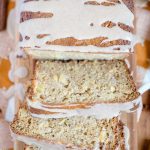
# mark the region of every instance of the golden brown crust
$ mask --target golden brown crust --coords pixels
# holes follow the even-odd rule
[[[102,42],[107,39],[109,38],[105,37],[99,37],[91,39],[87,39],[79,40],[73,37],[67,37],[69,38],[65,38],[57,39],[53,41],[47,41],[46,44],[49,45],[54,45],[69,46],[86,46],[93,45],[99,47],[107,47],[117,45],[130,45],[131,43],[131,41],[127,40],[120,39],[116,40],[109,41],[105,42]]]
[[[49,109],[49,111],[44,111],[44,110],[31,107],[29,109],[30,112],[34,114],[43,114],[47,115],[60,114],[60,112],[51,112],[50,110],[57,109],[59,110],[63,109],[70,110],[85,109],[88,109],[93,106],[97,104],[101,104],[103,103],[104,105],[104,103],[108,104],[106,103],[110,104],[117,103],[114,101],[109,103],[107,102],[103,102],[99,103],[101,102],[89,103],[76,103],[76,105],[74,106],[67,104],[69,105],[61,104],[57,104],[59,105],[54,104],[50,104],[45,102],[41,102],[42,105],[45,105],[41,107],[48,109]],[[130,111],[134,110],[139,107],[139,104],[135,105],[137,104],[134,104],[134,108],[129,110],[132,110]]]
[[[46,44],[49,45],[55,45],[70,46],[86,46],[90,45],[99,46],[102,41],[107,39],[107,37],[98,37],[91,39],[87,39],[79,40],[73,37],[67,37],[69,38],[65,38],[57,39],[53,41],[47,41]]]
[[[60,114],[58,112],[54,112],[46,111],[39,109],[31,107],[28,108],[28,109],[31,113],[38,114],[46,114],[44,115],[52,114],[50,115],[55,114]]]
[[[75,106],[69,105],[60,104],[60,107],[57,107],[59,106],[54,104],[47,106],[43,106],[44,108],[53,109],[66,109],[70,110],[79,109],[87,109],[94,105],[93,103],[89,104],[91,103],[76,103],[76,105]],[[46,105],[48,103],[43,103],[43,102],[41,103]]]
[[[49,12],[50,13],[40,12],[41,11],[38,12],[24,11],[22,13],[21,11],[20,23],[24,22],[31,19],[42,18],[49,18],[53,17],[53,13]]]

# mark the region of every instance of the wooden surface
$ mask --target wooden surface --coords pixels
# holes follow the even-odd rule
[[[144,104],[143,110],[142,113],[139,124],[138,125],[138,144],[139,150],[150,150],[150,91],[146,93],[145,93],[143,98]]]
[[[140,120],[139,124],[138,125],[138,149],[141,150],[150,150],[150,91],[143,95],[143,102],[144,106]],[[150,41],[146,40],[144,41],[144,45],[139,44],[136,48],[137,60],[137,64],[145,68],[148,68],[150,65]],[[149,10],[150,12],[150,1],[144,9]],[[143,23],[143,28],[145,28],[144,24]],[[150,31],[150,26],[149,29]]]
[[[7,4],[7,0],[0,0],[0,31],[4,30],[6,26],[6,16]]]

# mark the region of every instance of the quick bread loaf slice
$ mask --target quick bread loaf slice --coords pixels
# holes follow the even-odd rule
[[[42,61],[38,60],[40,61],[36,61],[34,71],[34,78],[28,91],[27,95],[31,101],[38,101],[45,104],[57,105],[70,104],[84,104],[105,103],[122,103],[134,100],[139,96],[132,78],[126,64],[123,60],[110,60],[88,61],[85,60],[81,61],[76,60],[64,61]]]
[[[48,61],[44,61],[38,60],[35,64],[34,73],[34,77],[32,81],[27,93],[27,101],[29,109],[33,116],[43,118],[47,117],[51,118],[55,117],[57,118],[61,117],[65,117],[77,115],[97,115],[105,117],[110,117],[115,114],[115,116],[119,115],[121,111],[128,111],[134,107],[139,105],[139,100],[137,99],[139,95],[137,91],[134,83],[126,64],[124,60],[103,60],[95,61],[79,60],[57,61],[50,60]],[[111,110],[112,114],[108,113],[103,113],[107,110]]]
[[[28,142],[31,143],[33,139],[37,141],[37,144],[40,144],[40,142],[51,144],[50,145],[49,149],[51,146],[60,146],[60,147],[65,149],[66,148],[84,150],[104,149],[117,149],[117,148],[122,150],[127,149],[128,145],[128,136],[129,136],[126,128],[122,122],[120,121],[118,117],[115,117],[111,119],[105,119],[99,120],[92,116],[84,117],[76,117],[78,116],[68,118],[52,119],[44,119],[36,118],[32,117],[25,107],[21,108],[20,108],[18,113],[13,122],[11,123],[10,128],[12,132],[12,136],[15,138],[20,140],[26,143]]]
[[[20,5],[20,11],[19,30],[20,38],[19,47],[25,49],[28,54],[36,55],[36,53],[40,53],[42,58],[42,52],[49,54],[53,51],[70,52],[81,52],[104,53],[122,53],[129,52],[133,51],[133,46],[134,19],[134,7],[133,0],[111,0],[107,1],[103,0],[96,0],[92,1],[86,0],[63,0],[59,1],[55,0],[46,1],[42,0],[38,1],[28,0],[21,0]],[[68,8],[66,11],[66,7]]]

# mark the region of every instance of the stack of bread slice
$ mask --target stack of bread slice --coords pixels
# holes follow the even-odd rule
[[[125,59],[133,50],[133,24],[134,20],[133,7],[133,2],[128,0],[94,0],[90,1],[84,0],[21,0],[20,4],[20,23],[19,27],[20,37],[19,46],[32,58],[33,66],[29,69],[33,73],[25,98],[25,102],[21,105],[15,118],[10,127],[13,138],[23,142],[28,145],[25,149],[27,150],[31,149],[50,150],[97,150],[101,149],[112,150],[122,150],[129,149],[128,138],[129,140],[129,131],[125,123],[121,118],[121,113],[132,111],[134,107],[138,107],[139,103],[139,94],[137,90]]]

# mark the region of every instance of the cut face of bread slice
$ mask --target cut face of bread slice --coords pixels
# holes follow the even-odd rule
[[[137,98],[139,94],[137,92],[132,78],[128,70],[127,66],[125,62],[120,60],[110,60],[108,61],[103,60],[99,61],[37,61],[35,65],[34,74],[34,78],[31,86],[28,91],[28,96],[30,100],[34,101],[38,101],[44,104],[58,105],[67,104],[83,104],[106,103],[121,103],[133,100]],[[86,108],[86,105],[82,106]]]
[[[34,71],[34,78],[29,89],[27,93],[27,100],[30,112],[36,116],[34,117],[46,117],[46,116],[51,118],[56,117],[56,118],[63,117],[79,115],[96,115],[95,112],[100,116],[108,118],[115,114],[116,117],[121,111],[127,111],[131,109],[135,106],[138,107],[140,99],[136,100],[139,95],[137,91],[132,78],[125,62],[121,60],[115,60],[83,61],[74,61],[70,60],[68,61],[36,61]],[[113,114],[103,112],[110,109]]]
[[[62,117],[87,114],[88,115],[95,115],[94,112],[99,112],[98,115],[103,114],[103,117],[107,117],[105,112],[108,108],[113,112],[117,115],[122,111],[126,111],[132,109],[134,105],[138,105],[139,101],[140,100],[136,100],[139,95],[137,91],[132,78],[125,62],[121,60],[115,60],[83,61],[74,61],[71,60],[67,61],[36,61],[35,65],[34,74],[34,78],[29,89],[27,93],[27,100],[30,112],[38,115],[43,114],[50,117]],[[115,115],[113,113],[109,116]]]
[[[20,38],[20,42],[19,44],[21,48],[27,48],[32,51],[36,50],[41,51],[47,50],[60,51],[95,52],[113,53],[124,52],[128,52],[133,51],[133,33],[134,27],[133,23],[134,19],[134,15],[133,11],[134,7],[132,0],[107,0],[109,1],[101,0],[90,1],[88,0],[63,0],[59,1],[55,0],[44,1],[30,0],[21,0],[20,13],[20,22],[19,26]]]
[[[38,144],[41,142],[58,146],[67,147],[71,149],[92,150],[94,150],[97,146],[97,149],[103,149],[101,148],[110,149],[126,149],[128,145],[127,146],[128,141],[127,136],[128,133],[125,133],[125,128],[124,124],[120,121],[118,117],[115,117],[111,119],[107,119],[99,120],[91,116],[87,117],[75,117],[56,119],[45,119],[35,118],[30,115],[26,109],[27,108],[21,108],[18,113],[16,117],[10,126],[12,132],[12,136],[13,136],[19,140],[21,140],[26,143],[31,143],[32,139],[36,139]]]

